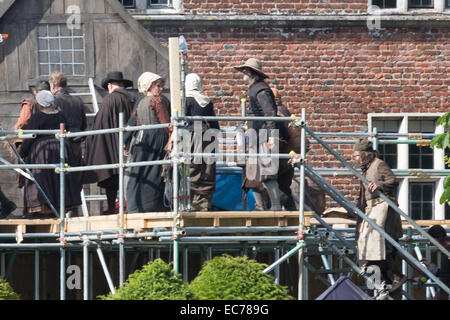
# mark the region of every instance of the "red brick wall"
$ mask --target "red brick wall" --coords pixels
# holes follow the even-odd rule
[[[267,29],[189,29],[169,30],[161,28],[150,31],[165,44],[169,36],[184,35],[189,45],[187,65],[192,71],[198,73],[203,80],[206,93],[213,100],[218,115],[240,115],[240,98],[246,94],[247,87],[242,78],[242,74],[235,71],[233,67],[243,63],[248,57],[256,57],[263,61],[263,69],[270,77],[270,83],[280,91],[285,105],[295,114],[300,115],[302,108],[306,108],[309,125],[316,131],[345,132],[367,131],[367,114],[385,112],[447,112],[449,108],[450,64],[450,29],[388,29],[376,34],[369,34],[367,28],[313,29]],[[327,151],[315,145],[309,157],[313,166],[341,167]],[[338,178],[333,182],[345,193],[355,195],[356,186],[349,178]],[[351,154],[351,145],[336,146],[349,161]]]
[[[367,9],[367,0],[350,0],[346,1],[332,0],[322,1],[324,0],[303,0],[295,1],[289,0],[285,1],[281,0],[268,1],[262,0],[229,0],[225,1],[219,0],[183,0],[183,7],[186,13],[191,14],[222,14],[224,13],[267,14],[350,14],[365,13]]]

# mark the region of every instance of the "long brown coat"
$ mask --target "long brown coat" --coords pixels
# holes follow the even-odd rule
[[[363,170],[363,175],[371,182],[375,182],[378,186],[380,191],[396,203],[396,188],[397,184],[395,175],[386,163],[382,160],[378,158],[375,158],[368,166],[367,170]],[[401,219],[398,213],[394,209],[389,207],[384,225],[384,230],[395,240],[396,240],[402,237],[402,230]],[[364,212],[367,205],[366,201],[378,198],[376,194],[367,190],[367,186],[361,183],[360,194],[357,205],[360,210]],[[386,241],[386,253],[389,254],[393,249],[392,245]],[[358,219],[358,224],[356,229],[358,230],[362,219]],[[360,237],[358,233],[356,237]]]
[[[134,99],[124,88],[120,88],[107,95],[104,99],[101,107],[95,118],[92,130],[119,128],[119,113],[123,112],[124,116],[124,124],[126,124],[132,112]],[[112,134],[92,135],[87,137],[86,144],[85,165],[89,166],[94,165],[119,163],[119,136],[117,132]],[[83,176],[83,184],[86,184],[104,181],[113,176],[118,174],[118,169],[104,169],[100,170],[86,171]]]

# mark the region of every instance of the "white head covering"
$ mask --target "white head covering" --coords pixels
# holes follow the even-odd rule
[[[38,104],[42,106],[43,107],[47,107],[54,108],[56,107],[54,103],[54,97],[52,93],[50,91],[46,90],[42,90],[36,94],[35,98]]]
[[[162,77],[156,74],[149,72],[144,72],[138,79],[138,88],[139,92],[145,95],[146,93],[151,87],[154,82],[160,79],[162,79]]]
[[[210,100],[207,96],[202,94],[203,89],[202,84],[200,77],[196,74],[195,73],[191,73],[186,76],[185,83],[186,97],[193,97],[201,107],[204,107],[209,104]]]

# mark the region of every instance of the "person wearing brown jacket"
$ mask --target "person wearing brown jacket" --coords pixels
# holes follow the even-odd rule
[[[353,152],[353,157],[360,166],[362,170],[363,176],[370,182],[368,186],[361,182],[360,187],[360,193],[357,206],[362,211],[396,241],[403,236],[400,215],[392,208],[377,194],[376,190],[379,190],[393,201],[396,202],[396,189],[397,185],[396,178],[394,174],[386,162],[377,157],[377,152],[373,150],[372,143],[366,138],[362,138],[355,144]],[[387,284],[392,284],[391,292],[396,291],[406,280],[394,263],[397,252],[396,248],[391,244],[377,231],[372,227],[364,219],[358,219],[356,229],[356,236],[358,251],[358,260],[360,265],[376,265],[380,268],[382,280],[386,281]]]

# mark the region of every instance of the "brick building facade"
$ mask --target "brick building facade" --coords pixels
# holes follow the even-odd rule
[[[439,115],[449,110],[450,62],[450,16],[449,1],[409,1],[405,0],[391,1],[360,0],[348,1],[268,1],[264,0],[224,1],[175,0],[166,8],[160,3],[157,7],[152,0],[146,8],[137,0],[134,9],[128,9],[131,14],[164,45],[170,37],[183,35],[189,45],[187,65],[190,70],[199,74],[203,80],[206,93],[212,98],[219,115],[240,115],[240,98],[246,94],[246,86],[241,76],[232,68],[250,57],[256,57],[263,61],[263,69],[270,77],[269,83],[281,92],[285,105],[295,114],[300,115],[301,109],[306,107],[308,123],[313,130],[321,132],[367,132],[376,126],[381,131],[401,133],[422,132],[434,133],[440,130],[434,124]],[[450,219],[448,207],[439,204],[438,198],[442,190],[442,176],[423,175],[419,177],[399,177],[399,200],[401,208],[418,219]],[[444,169],[443,152],[429,148],[402,144],[380,147],[381,155],[391,157],[391,167],[398,169]],[[321,147],[314,145],[308,160],[316,167],[343,167]],[[355,199],[358,181],[345,175],[330,179],[344,194]],[[352,147],[347,144],[334,145],[350,161]]]

